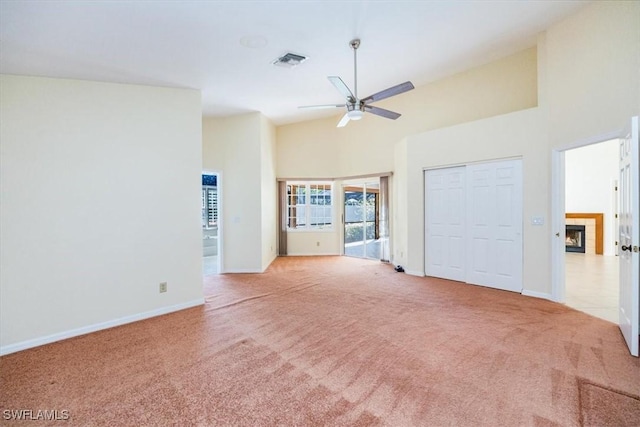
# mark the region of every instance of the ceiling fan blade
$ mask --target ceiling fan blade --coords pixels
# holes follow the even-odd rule
[[[348,113],[346,113],[341,119],[337,125],[338,128],[346,126],[347,124],[350,120]]]
[[[345,104],[329,104],[325,105],[318,105],[302,106],[297,107],[300,109],[323,109],[336,108],[345,107]]]
[[[334,76],[329,76],[328,79],[345,98],[353,100],[355,99],[354,95],[340,77]]]
[[[377,107],[368,105],[363,106],[367,112],[387,118],[394,120],[400,117],[402,115],[400,114],[392,111]]]
[[[362,99],[362,102],[374,102],[406,92],[410,90],[414,89],[414,85],[409,81],[397,85],[392,87],[391,87]]]

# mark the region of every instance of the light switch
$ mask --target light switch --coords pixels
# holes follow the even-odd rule
[[[535,226],[540,226],[544,225],[544,217],[540,216],[533,216],[531,220],[531,224]]]

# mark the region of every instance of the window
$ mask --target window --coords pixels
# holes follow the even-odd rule
[[[213,228],[217,227],[218,219],[218,202],[217,187],[207,186],[202,186],[202,228]]]
[[[287,229],[304,230],[332,229],[333,208],[332,200],[332,185],[328,183],[287,182]]]

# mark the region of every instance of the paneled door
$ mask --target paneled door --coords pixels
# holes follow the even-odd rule
[[[466,184],[465,175],[465,166],[452,168],[429,170],[425,172],[425,211],[426,215],[425,238],[426,246],[425,275],[459,281],[465,281],[466,277],[465,264],[465,188]]]
[[[522,291],[523,242],[522,237],[522,161],[518,159],[482,163],[450,168],[425,171],[425,275],[518,292]]]
[[[468,267],[467,272],[467,282],[500,289],[518,292],[522,292],[522,266],[523,262],[522,233],[522,160],[507,160],[488,163],[469,165],[467,169],[467,227],[469,236],[467,250]]]
[[[619,279],[619,326],[632,356],[639,356],[640,290],[640,255],[638,246],[640,245],[640,232],[638,222],[640,215],[639,199],[640,195],[639,174],[638,166],[639,158],[639,144],[638,117],[633,117],[625,136],[620,142],[620,180],[619,242],[620,246],[619,261],[620,270]]]

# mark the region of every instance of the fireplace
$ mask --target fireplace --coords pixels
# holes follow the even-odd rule
[[[566,252],[572,252],[585,253],[586,245],[586,227],[583,225],[566,225],[566,236],[565,238]]]

